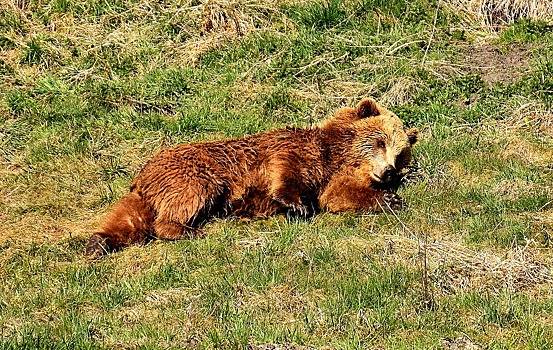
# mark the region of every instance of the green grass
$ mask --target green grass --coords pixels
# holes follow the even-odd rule
[[[553,80],[553,32],[548,22],[523,19],[495,32],[466,21],[458,11],[433,1],[328,0],[322,1],[181,2],[59,0],[23,2],[0,10],[0,272],[0,349],[211,348],[245,348],[266,344],[338,348],[439,349],[446,342],[468,341],[490,349],[549,349],[553,346],[551,278],[537,272],[552,268],[551,235],[553,228]],[[399,190],[409,206],[395,215],[322,214],[305,222],[280,217],[250,222],[219,220],[207,225],[207,238],[134,247],[92,263],[82,255],[86,241],[109,207],[126,192],[133,176],[156,150],[176,143],[236,137],[288,125],[304,127],[322,120],[342,105],[352,105],[365,96],[373,96],[398,114],[409,125],[421,129],[421,142],[414,148],[421,179]],[[428,240],[426,281],[420,242]],[[223,20],[206,27],[208,18]]]

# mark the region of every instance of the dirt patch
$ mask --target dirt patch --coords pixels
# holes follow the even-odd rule
[[[484,82],[490,85],[501,82],[506,83],[511,83],[516,81],[522,76],[530,61],[530,52],[527,47],[515,46],[511,46],[507,51],[503,52],[493,45],[481,45],[479,46],[472,46],[466,49],[465,54],[465,64],[471,67],[472,71],[481,75]]]

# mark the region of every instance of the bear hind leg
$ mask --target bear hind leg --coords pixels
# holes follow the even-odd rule
[[[163,210],[158,211],[158,214],[153,226],[156,238],[168,240],[174,240],[201,237],[205,235],[200,227],[207,221],[223,210],[228,197],[228,193],[223,186],[212,184],[198,184],[197,187],[189,187],[187,193],[195,194],[187,198],[177,198],[163,206]]]
[[[90,238],[85,249],[85,254],[91,257],[96,258],[111,252],[113,252],[132,244],[146,242],[151,232],[151,226],[154,220],[154,213],[141,196],[136,193],[131,192],[122,198],[113,207],[110,212],[106,217],[100,230],[94,233]]]

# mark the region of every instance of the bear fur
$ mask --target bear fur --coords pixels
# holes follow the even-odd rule
[[[333,212],[353,211],[362,212],[398,208],[402,202],[393,191],[393,184],[411,159],[411,149],[417,138],[417,129],[406,130],[398,117],[371,99],[364,99],[354,108],[342,108],[332,117],[317,126],[309,128],[285,128],[237,139],[186,144],[163,150],[147,163],[133,181],[129,193],[116,204],[106,218],[101,229],[90,238],[86,250],[87,255],[99,256],[132,244],[146,241],[150,237],[172,240],[202,235],[201,226],[209,219],[217,216],[264,217],[281,213],[309,216],[321,210]]]

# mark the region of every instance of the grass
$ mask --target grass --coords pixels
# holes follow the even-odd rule
[[[468,17],[466,2],[348,0],[310,1],[168,1],[160,4],[145,0],[98,1],[94,0],[9,2],[0,11],[0,277],[0,349],[209,348],[315,348],[360,349],[364,348],[419,349],[477,346],[489,349],[550,349],[553,345],[552,245],[553,219],[553,33],[547,16],[529,16],[492,25],[478,12]],[[83,256],[85,241],[111,205],[126,192],[132,178],[148,158],[162,147],[182,142],[241,136],[287,125],[305,126],[318,122],[343,105],[350,105],[370,94],[423,132],[414,154],[420,170],[418,180],[400,190],[409,207],[396,214],[322,214],[309,221],[289,221],[282,217],[250,222],[219,220],[207,225],[207,238],[134,247],[93,263]]]

